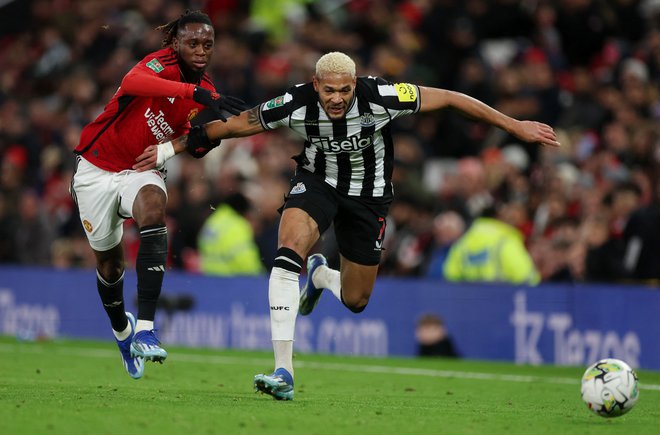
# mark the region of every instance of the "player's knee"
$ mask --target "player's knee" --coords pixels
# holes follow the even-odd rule
[[[152,185],[146,185],[141,188],[133,204],[133,216],[139,227],[158,225],[165,225],[167,197],[163,191],[159,187]]]
[[[361,294],[356,296],[354,295],[345,295],[343,290],[341,294],[342,298],[342,302],[351,312],[356,313],[360,313],[364,311],[369,301],[369,296]]]
[[[365,305],[352,306],[346,305],[349,310],[354,313],[358,314],[364,311],[367,305],[367,303],[363,304]]]

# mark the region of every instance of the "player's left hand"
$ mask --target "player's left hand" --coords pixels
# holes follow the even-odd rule
[[[560,144],[557,140],[556,134],[552,127],[546,124],[534,121],[517,121],[515,130],[510,132],[520,139],[526,142],[533,143],[537,143],[545,146],[560,147]]]
[[[196,125],[190,129],[186,142],[186,149],[189,154],[195,158],[202,158],[210,151],[220,145],[221,141],[222,140],[218,139],[211,141],[208,137],[204,125]]]

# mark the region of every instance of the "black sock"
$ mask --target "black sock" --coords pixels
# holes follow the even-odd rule
[[[161,290],[167,257],[167,228],[163,225],[151,225],[140,228],[140,245],[137,257],[136,264],[138,295],[138,318],[142,320],[153,321],[155,318],[155,314],[157,303]]]
[[[97,269],[97,287],[102,303],[111,323],[112,329],[118,332],[124,331],[129,323],[125,313],[125,307],[123,297],[123,292],[124,272],[121,276],[115,283],[108,283],[100,274]]]

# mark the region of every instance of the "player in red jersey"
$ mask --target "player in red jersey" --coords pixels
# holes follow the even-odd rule
[[[156,170],[137,172],[131,169],[136,159],[149,144],[165,142],[191,130],[190,122],[203,108],[209,110],[219,119],[226,121],[226,114],[240,114],[243,102],[233,97],[219,95],[206,72],[214,47],[214,29],[208,16],[200,11],[187,11],[180,18],[158,28],[166,34],[162,49],[148,55],[127,73],[116,93],[100,115],[83,129],[80,142],[76,149],[78,164],[71,186],[71,194],[78,204],[81,221],[97,261],[97,287],[120,350],[124,367],[132,378],[139,379],[143,373],[145,360],[161,362],[168,356],[154,334],[155,311],[163,280],[167,254],[167,230],[165,224],[167,196],[162,167],[169,154],[175,151],[165,147]],[[124,260],[122,244],[122,223],[132,217],[140,229],[140,245],[136,261],[138,304],[137,323],[131,313],[125,312],[123,294]],[[196,157],[202,157],[208,151],[204,149],[198,153],[190,151]],[[221,141],[209,141],[208,148],[216,147]]]

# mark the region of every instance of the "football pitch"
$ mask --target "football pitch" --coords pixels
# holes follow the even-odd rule
[[[173,434],[507,434],[660,434],[660,372],[640,371],[640,398],[635,408],[623,417],[608,419],[592,414],[580,400],[580,381],[584,367],[520,366],[498,362],[434,359],[346,357],[304,354],[295,356],[296,386],[294,402],[279,402],[253,391],[252,378],[256,373],[272,372],[272,355],[268,352],[256,352],[166,347],[170,355],[163,365],[147,363],[144,377],[137,381],[131,379],[124,371],[114,342],[63,340],[52,342],[18,342],[13,338],[0,338],[0,434],[117,434],[124,433]]]

